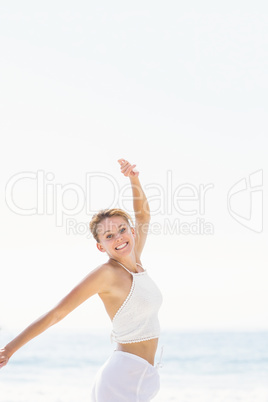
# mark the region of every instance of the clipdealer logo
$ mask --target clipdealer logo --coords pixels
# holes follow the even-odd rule
[[[86,172],[84,187],[76,183],[69,183],[65,184],[55,183],[55,173],[39,170],[35,172],[20,172],[12,176],[6,184],[6,204],[11,211],[17,214],[26,216],[37,215],[54,215],[56,227],[66,226],[66,234],[78,234],[82,235],[89,234],[88,222],[78,222],[73,218],[81,213],[88,217],[99,210],[93,207],[94,199],[101,187],[105,188],[109,187],[106,198],[108,208],[119,207],[132,214],[132,189],[129,183],[121,187],[114,177],[104,172]],[[196,185],[189,183],[185,183],[175,186],[172,171],[167,170],[165,184],[149,183],[144,186],[149,203],[152,217],[157,216],[159,220],[150,224],[150,234],[182,234],[186,235],[193,234],[214,234],[214,224],[205,220],[207,192],[215,187],[213,183]],[[227,196],[227,211],[234,220],[247,229],[260,234],[263,230],[263,170],[260,169],[235,182],[229,190]],[[27,198],[27,206],[23,205],[18,188],[25,188],[30,181],[34,190]],[[66,205],[72,198],[72,207]]]
[[[252,173],[247,177],[245,177],[236,182],[230,189],[227,195],[227,206],[229,214],[241,225],[257,233],[261,233],[263,230],[263,170],[261,169]]]
[[[98,196],[101,188],[105,189],[106,208],[121,208],[133,215],[131,183],[121,186],[112,175],[102,172],[87,172],[85,176],[85,187],[75,183],[60,184],[55,182],[55,173],[39,170],[35,172],[20,172],[10,177],[6,185],[6,204],[11,211],[17,214],[26,216],[35,215],[54,215],[56,227],[66,226],[66,234],[78,234],[82,235],[89,234],[89,222],[78,222],[74,217],[80,214],[88,217],[100,209],[94,207],[94,201]],[[157,221],[150,224],[150,234],[169,234],[200,235],[214,234],[214,227],[212,223],[205,220],[205,213],[206,199],[209,191],[215,187],[213,183],[195,185],[191,183],[183,183],[175,186],[172,171],[167,170],[164,186],[158,183],[148,183],[143,186],[150,205],[151,217],[157,216]],[[25,188],[31,185],[31,195],[26,196],[26,205],[22,205],[22,191],[25,195]],[[72,207],[67,203],[72,199]]]

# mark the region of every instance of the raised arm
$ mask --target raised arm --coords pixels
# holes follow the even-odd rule
[[[136,248],[136,253],[139,258],[145,244],[148,233],[149,228],[150,216],[150,211],[148,201],[144,192],[141,185],[139,178],[139,172],[135,169],[136,165],[132,165],[127,161],[123,159],[118,160],[121,166],[121,172],[127,177],[129,177],[132,189],[133,203],[133,207],[135,215]]]
[[[13,354],[20,348],[32,339],[40,334],[53,325],[57,323],[86,300],[90,297],[105,290],[107,286],[109,273],[105,266],[98,267],[88,275],[66,296],[52,309],[31,324],[22,332],[10,342],[2,349],[0,349],[0,368],[6,365]]]

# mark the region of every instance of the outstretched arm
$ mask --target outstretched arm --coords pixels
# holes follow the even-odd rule
[[[135,169],[136,165],[132,165],[127,161],[123,159],[118,160],[121,166],[121,172],[127,177],[129,177],[132,188],[133,203],[133,207],[135,215],[135,221],[136,243],[136,253],[139,258],[145,244],[148,232],[150,219],[150,211],[148,201],[144,192],[141,185],[139,178],[139,172]]]
[[[82,303],[94,294],[101,292],[106,289],[108,281],[108,276],[107,269],[103,266],[94,270],[86,277],[65,297],[52,309],[31,324],[22,332],[2,349],[0,349],[0,368],[6,365],[13,354],[20,348],[32,339],[40,334],[53,325],[57,323]]]

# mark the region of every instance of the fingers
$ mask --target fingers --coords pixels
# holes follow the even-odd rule
[[[128,166],[129,168],[130,164],[128,161],[127,161],[123,159],[121,159],[119,163],[120,163],[121,171],[124,173]]]
[[[132,165],[127,161],[124,159],[119,159],[118,162],[120,163],[121,167],[121,171],[126,177],[133,176],[138,176],[139,174],[139,172],[135,169],[136,165]]]
[[[1,349],[0,350],[0,368],[4,367],[8,362],[9,361],[9,357],[8,357],[6,352],[5,349],[5,348]]]
[[[5,366],[8,362],[8,359],[1,361],[0,365],[0,369]]]
[[[123,159],[121,159],[117,161],[120,163],[121,166],[121,170],[123,174],[124,173],[125,175],[126,170],[131,166],[129,162]]]
[[[121,169],[122,173],[126,176],[128,177],[133,171],[133,169],[134,169],[136,165],[132,165],[128,164],[126,165],[124,165]]]
[[[127,162],[128,163],[125,159],[119,159],[118,162],[119,162],[121,166]]]
[[[121,170],[124,175],[128,174],[126,175],[128,175],[136,165],[131,165],[128,163],[127,165],[123,165],[123,167],[121,167]]]

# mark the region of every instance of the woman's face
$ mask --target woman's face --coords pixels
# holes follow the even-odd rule
[[[97,244],[97,246],[100,251],[105,252],[111,257],[115,259],[128,255],[132,251],[135,244],[135,234],[134,229],[130,227],[126,220],[120,216],[115,216],[102,220],[98,225],[98,237],[99,241]]]

